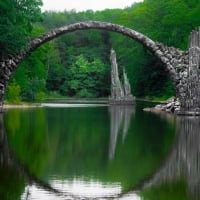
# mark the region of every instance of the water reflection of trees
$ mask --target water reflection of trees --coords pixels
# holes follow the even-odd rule
[[[36,176],[19,160],[15,154],[11,149],[8,142],[6,133],[3,126],[3,115],[0,115],[0,173],[1,177],[0,182],[0,195],[1,199],[11,199],[9,200],[18,199],[32,199],[30,194],[33,192],[37,192],[37,188],[42,189],[44,191],[49,193],[50,195],[46,194],[47,198],[51,195],[57,199],[68,199],[75,200],[88,199],[81,196],[75,195],[70,192],[64,191],[61,190],[53,187]],[[16,176],[14,177],[7,176],[7,172],[11,172],[12,170]],[[7,178],[6,182],[2,178],[4,175],[8,177]],[[8,189],[8,184],[9,184],[12,183],[12,187]],[[113,198],[109,197],[105,197],[104,199],[114,199],[114,196]],[[103,199],[98,197],[97,197],[95,198],[91,198],[94,199]]]
[[[2,175],[4,170],[5,170],[5,174],[8,173],[7,169],[9,169],[9,171],[12,171],[12,174],[15,174],[14,181],[15,179],[15,184],[16,186],[14,188],[10,188],[16,190],[19,185],[22,190],[25,186],[25,182],[26,182],[31,185],[34,184],[38,187],[50,192],[56,193],[60,195],[62,194],[57,190],[51,187],[49,184],[42,181],[29,171],[29,169],[21,163],[15,155],[10,148],[7,140],[7,136],[3,126],[3,116],[4,115],[0,114],[0,171]],[[17,195],[18,193],[11,191],[10,190],[11,194],[7,194],[5,195],[10,196],[11,200],[14,197],[9,195]],[[12,182],[13,177],[9,177],[9,178],[8,182]],[[1,188],[1,184],[7,184],[4,182],[0,182],[0,186]],[[16,185],[16,181],[19,183]],[[15,197],[15,199],[19,199],[17,198]]]
[[[149,188],[167,183],[169,184],[184,178],[186,181],[187,189],[189,194],[192,198],[199,199],[200,197],[200,139],[200,117],[187,117],[182,116],[177,118],[177,131],[176,140],[171,151],[166,160],[163,166],[156,172],[154,176],[147,181],[143,186],[143,189]]]
[[[126,138],[132,114],[135,112],[135,106],[121,105],[113,105],[109,107],[110,117],[110,137],[109,154],[109,158],[111,161],[114,157],[117,141],[118,135],[121,129],[122,131],[122,142],[124,142],[125,138]]]

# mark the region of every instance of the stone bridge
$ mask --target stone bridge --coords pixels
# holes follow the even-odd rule
[[[12,76],[20,63],[32,52],[40,46],[45,43],[55,38],[67,33],[73,32],[78,30],[97,29],[102,29],[110,31],[117,32],[133,39],[137,41],[150,51],[162,62],[170,76],[174,84],[176,92],[176,97],[179,98],[181,105],[181,109],[180,114],[200,114],[200,86],[199,75],[200,53],[200,29],[191,33],[190,43],[188,51],[182,51],[176,48],[166,46],[159,42],[155,42],[146,36],[129,28],[122,26],[110,23],[95,21],[84,21],[86,22],[81,22],[64,26],[53,30],[30,41],[27,48],[23,50],[17,55],[10,55],[6,58],[0,60],[0,107],[2,111],[3,99],[9,81]]]

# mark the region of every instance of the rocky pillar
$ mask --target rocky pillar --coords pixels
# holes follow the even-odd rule
[[[125,71],[125,68],[123,68],[123,72],[124,82],[124,95],[125,93],[124,97],[126,101],[134,101],[135,99],[131,93],[131,87],[129,81],[127,77],[127,75]]]
[[[187,71],[187,82],[185,90],[186,90],[183,108],[182,109],[182,114],[189,114],[196,115],[200,115],[200,27],[198,30],[192,31],[191,35],[190,35],[189,54],[189,63]]]
[[[111,100],[120,100],[124,97],[124,93],[122,85],[119,78],[118,67],[118,66],[116,58],[116,54],[114,50],[112,48],[111,51],[110,59],[111,63]]]
[[[112,48],[111,50],[110,60],[111,62],[111,96],[109,99],[109,103],[112,104],[125,104],[123,105],[130,104],[134,104],[135,102],[135,97],[132,96],[131,91],[130,83],[129,82],[124,68],[123,71],[124,84],[122,84],[119,78],[118,67],[117,61],[116,58],[116,54],[114,50]]]

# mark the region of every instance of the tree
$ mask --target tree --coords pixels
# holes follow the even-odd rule
[[[169,97],[174,94],[173,86],[162,64],[149,52],[138,43],[122,35],[101,30],[86,30],[73,32],[62,36],[42,47],[24,62],[17,71],[15,81],[20,86],[22,98],[31,96],[36,98],[45,92],[53,92],[57,91],[63,95],[71,96],[108,96],[110,85],[110,63],[109,59],[111,46],[117,51],[119,67],[125,67],[130,81],[133,94],[140,97],[151,96]],[[0,45],[1,51],[0,56],[16,52],[26,43],[28,37],[35,37],[42,33],[54,28],[79,21],[92,20],[97,20],[110,22],[123,25],[145,34],[154,40],[169,46],[174,46],[183,49],[187,48],[189,32],[200,24],[199,14],[200,10],[199,0],[145,0],[141,2],[124,9],[109,9],[95,12],[90,10],[82,12],[71,11],[57,12],[45,12],[39,29],[32,23],[39,19],[39,9],[40,1],[26,0],[20,4],[22,9],[25,5],[25,1],[27,6],[34,11],[31,15],[25,11],[14,9],[16,4],[19,0],[6,0],[0,3],[0,34]],[[30,95],[28,95],[33,88],[35,92]],[[90,70],[97,70],[95,75]],[[25,16],[23,20],[18,16]],[[30,85],[29,81],[37,85]],[[32,26],[33,32],[29,32]],[[82,66],[87,66],[84,70]],[[35,5],[34,8],[29,5]],[[73,79],[72,75],[77,78]]]
[[[40,7],[42,5],[42,1],[40,0],[0,0],[0,57],[5,57],[9,55],[7,54],[14,54],[16,53],[26,46],[30,32],[31,32],[33,23],[39,20],[41,16]]]
[[[20,87],[21,89],[21,94],[22,100],[29,101],[36,101],[38,96],[40,100],[41,98],[41,93],[45,93],[46,92],[46,88],[47,68],[47,57],[49,44],[46,45],[44,45],[39,48],[23,61],[23,62],[16,71],[15,77],[15,80]],[[31,36],[34,37],[37,35],[39,35],[45,31],[43,26],[35,25],[31,33]]]
[[[62,86],[66,78],[66,70],[62,63],[61,64],[60,52],[56,46],[55,42],[53,41],[48,44],[47,59],[46,63],[47,65],[47,72],[46,87],[49,92],[60,92]]]
[[[97,58],[92,61],[87,60],[83,55],[80,55],[76,57],[76,62],[71,65],[67,71],[66,77],[67,77],[62,87],[63,94],[71,96],[84,97],[94,97],[107,96],[108,94],[108,87],[109,83],[106,79],[106,77],[108,66],[103,63],[98,59]]]
[[[19,103],[21,101],[20,92],[21,94],[21,89],[19,85],[17,84],[15,80],[14,80],[9,84],[7,93],[6,94],[6,99],[11,103]]]

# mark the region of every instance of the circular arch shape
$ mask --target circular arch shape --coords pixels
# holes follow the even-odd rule
[[[129,28],[119,25],[106,22],[96,21],[85,21],[67,25],[53,30],[38,37],[31,40],[28,44],[26,49],[22,50],[19,54],[10,56],[6,59],[1,61],[0,64],[3,70],[0,73],[1,80],[0,85],[0,108],[3,104],[3,98],[6,88],[11,77],[14,73],[19,64],[32,52],[40,46],[45,43],[67,33],[70,33],[79,30],[100,29],[119,33],[128,37],[138,42],[151,52],[162,62],[166,69],[169,73],[172,80],[175,86],[176,87],[179,77],[177,72],[174,66],[180,61],[181,63],[182,61],[180,58],[182,55],[178,49],[171,47],[164,46],[162,43],[155,42],[148,37],[143,34]],[[179,92],[179,88],[175,89]],[[179,59],[177,62],[177,58]]]
[[[106,22],[94,21],[85,21],[83,22],[82,22],[71,24],[58,28],[57,28],[30,41],[28,48],[25,52],[26,56],[27,55],[43,44],[59,36],[72,32],[79,30],[97,29],[101,29],[120,33],[139,42],[153,53],[160,59],[162,58],[160,57],[164,55],[159,50],[160,56],[159,54],[158,56],[158,51],[159,49],[158,44],[143,34],[126,27],[119,25]],[[165,64],[167,63],[162,62]]]
[[[17,65],[24,60],[24,58],[30,54],[33,51],[43,44],[51,40],[67,33],[69,33],[80,30],[98,29],[110,31],[119,33],[128,37],[140,43],[141,44],[151,52],[162,62],[166,69],[168,71],[173,82],[175,84],[177,80],[177,73],[173,66],[172,67],[173,63],[171,63],[171,58],[175,56],[173,54],[178,52],[178,50],[172,47],[173,51],[168,49],[168,47],[163,45],[162,43],[155,42],[145,35],[132,29],[119,25],[106,22],[96,21],[82,21],[84,22],[80,22],[72,24],[71,24],[58,28],[55,29],[36,38],[31,40],[29,43],[28,48],[20,54],[19,55],[16,63]]]

